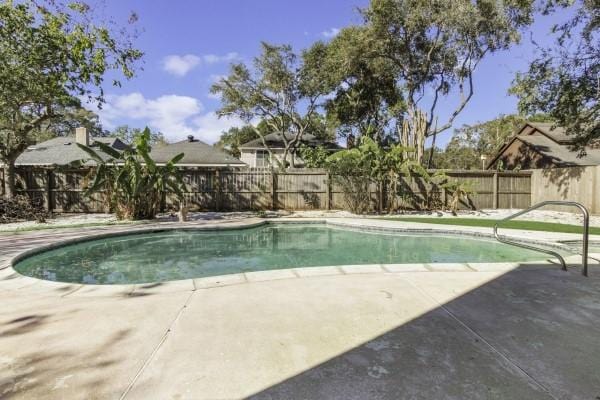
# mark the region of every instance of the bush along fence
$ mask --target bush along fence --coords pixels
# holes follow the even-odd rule
[[[182,173],[186,184],[185,201],[190,211],[295,210],[317,210],[348,209],[348,199],[341,186],[325,170],[305,169],[278,171],[270,171],[250,169],[217,169],[183,168]],[[84,196],[85,189],[89,183],[89,169],[72,169],[17,167],[17,194],[24,194],[42,204],[50,212],[90,213],[110,211],[102,193],[96,193],[91,196]],[[531,172],[455,171],[446,171],[447,177],[458,182],[469,182],[473,192],[467,200],[461,199],[460,209],[526,208],[531,205]],[[427,182],[419,177],[400,177],[397,183],[387,182],[383,185],[370,184],[368,192],[369,210],[383,212],[405,209],[441,209],[447,207],[453,195],[445,189]],[[173,196],[167,193],[163,201],[163,210],[177,209],[178,203]],[[4,190],[4,174],[0,169],[0,190]]]

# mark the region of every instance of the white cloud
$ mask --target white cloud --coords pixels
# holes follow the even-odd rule
[[[237,60],[241,59],[240,58],[239,54],[235,52],[231,52],[224,55],[207,54],[202,56],[202,60],[207,64],[226,63],[231,62]]]
[[[169,141],[183,140],[189,135],[193,135],[199,139],[211,144],[217,141],[223,131],[235,126],[241,126],[245,124],[239,118],[218,118],[214,112],[204,111],[204,107],[198,99],[189,96],[171,95],[160,96],[154,99],[148,99],[138,92],[128,94],[119,96],[111,95],[106,97],[107,102],[101,110],[96,109],[92,110],[97,112],[104,127],[108,129],[112,129],[125,120],[139,121],[139,127],[147,125],[151,128],[161,131]]]
[[[182,56],[176,55],[170,55],[164,58],[163,63],[163,69],[168,72],[174,75],[182,77],[195,68],[200,64],[201,58],[195,55],[191,54],[187,54]]]
[[[340,29],[334,27],[330,29],[322,32],[320,34],[326,38],[332,38],[336,36],[340,33]]]
[[[229,63],[240,59],[239,53],[231,52],[223,55],[209,54],[199,56],[194,54],[178,55],[170,55],[164,58],[162,64],[165,71],[176,76],[182,77],[188,74],[192,70],[204,64],[207,65],[212,65],[220,63]]]
[[[223,117],[219,118],[214,112],[209,112],[193,119],[192,123],[193,123],[195,131],[195,136],[208,143],[214,143],[218,140],[222,132],[227,130],[235,126],[240,127],[246,124],[236,117]]]

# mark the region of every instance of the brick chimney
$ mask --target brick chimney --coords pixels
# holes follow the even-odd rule
[[[84,127],[79,127],[75,129],[75,136],[76,142],[83,145],[88,146],[90,145],[90,138],[86,128]]]

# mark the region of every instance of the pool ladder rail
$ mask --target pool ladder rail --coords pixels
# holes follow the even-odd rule
[[[570,206],[579,208],[582,213],[584,218],[583,225],[582,271],[582,274],[587,277],[588,275],[588,251],[589,229],[589,213],[586,207],[577,202],[571,201],[544,201],[496,222],[493,229],[494,236],[499,242],[520,247],[531,250],[545,253],[556,257],[562,265],[562,269],[566,271],[567,269],[567,265],[563,257],[558,252],[509,239],[505,236],[500,236],[498,233],[498,228],[501,223],[511,220],[537,209],[550,205]]]

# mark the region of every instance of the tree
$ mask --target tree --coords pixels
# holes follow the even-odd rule
[[[282,169],[289,165],[294,166],[293,154],[305,134],[309,132],[314,121],[314,115],[318,113],[323,89],[314,69],[295,54],[289,45],[275,46],[262,42],[262,54],[254,59],[252,70],[242,63],[232,65],[229,76],[212,85],[211,92],[221,96],[222,107],[217,112],[219,116],[235,115],[249,123],[254,120],[264,121],[270,132],[281,133],[284,146],[282,160],[273,157],[272,152],[264,139],[265,134],[255,127],[255,134],[262,139],[263,145],[270,155],[272,160],[278,160]]]
[[[104,192],[108,198],[109,203],[119,219],[137,220],[142,219],[152,219],[159,212],[163,196],[167,193],[174,193],[178,200],[182,202],[185,186],[181,174],[176,165],[184,156],[182,152],[163,165],[157,165],[150,156],[151,132],[147,127],[135,140],[134,145],[120,152],[101,142],[96,143],[103,156],[90,147],[78,144],[82,148],[98,166],[92,170],[93,181],[84,194],[89,195],[98,192]]]
[[[54,111],[57,116],[48,120],[40,125],[39,129],[32,132],[36,142],[47,140],[57,136],[64,136],[71,135],[76,127],[85,127],[90,134],[97,137],[106,136],[107,132],[101,126],[98,115],[94,112],[81,107],[60,107]]]
[[[546,113],[555,121],[556,125],[566,128],[566,133],[575,137],[575,147],[583,152],[586,145],[600,137],[600,2],[592,0],[580,0],[575,2],[576,8],[572,17],[566,22],[552,27],[552,33],[556,35],[555,45],[550,48],[539,48],[539,55],[531,62],[527,72],[517,74],[511,91],[519,96],[519,108],[522,113],[528,114],[538,112]],[[549,0],[544,13],[551,13],[572,3],[560,0]]]
[[[123,125],[116,128],[111,132],[110,131],[109,136],[118,138],[128,144],[135,143],[147,130],[150,136],[149,141],[150,145],[162,144],[166,144],[167,142],[162,132],[156,131],[152,131],[147,127],[143,130],[136,128],[132,128],[127,125]]]
[[[5,166],[7,174],[6,191],[9,197],[14,194],[15,171],[14,164],[16,159],[27,147],[35,142],[36,136],[44,126],[64,117],[61,111],[81,108],[80,98],[85,97],[101,105],[104,101],[103,87],[105,74],[110,70],[120,71],[126,78],[132,77],[135,63],[143,54],[132,47],[129,36],[121,30],[114,32],[105,27],[109,24],[93,21],[92,8],[82,3],[74,2],[63,6],[53,1],[48,1],[48,6],[42,6],[40,1],[24,0],[19,2],[3,1],[0,5],[0,160]],[[115,78],[112,83],[120,86],[120,81]]]
[[[252,140],[260,138],[257,132],[257,130],[261,132],[262,136],[265,136],[270,133],[273,133],[267,124],[266,121],[262,120],[255,126],[250,124],[239,127],[233,127],[226,131],[222,132],[219,141],[215,143],[215,147],[222,149],[237,158],[241,156],[239,148],[242,145]]]
[[[398,107],[402,107],[402,98],[396,86],[393,69],[390,63],[378,57],[374,47],[370,45],[368,30],[363,27],[350,27],[343,29],[330,43],[316,42],[305,54],[305,59],[314,66],[330,95],[325,102],[325,108],[329,124],[335,126],[340,136],[347,138],[366,136],[371,138],[381,145],[386,144],[394,133],[389,130],[390,121],[394,118]]]
[[[255,128],[249,124],[242,127],[233,127],[221,134],[219,141],[215,143],[215,147],[225,150],[234,157],[238,158],[242,155],[238,147],[252,140],[259,138]]]
[[[347,40],[350,48],[354,39],[361,42],[361,51],[352,56],[368,59],[362,63],[369,68],[362,70],[371,73],[390,70],[400,100],[385,103],[392,108],[393,118],[389,120],[396,128],[396,136],[405,145],[403,138],[422,147],[422,137],[433,137],[434,145],[436,136],[451,127],[455,119],[467,105],[474,93],[473,75],[480,62],[487,54],[506,49],[519,40],[519,29],[531,23],[532,1],[508,1],[504,2],[459,0],[454,1],[438,0],[431,1],[411,0],[371,0],[370,5],[362,11],[365,23],[359,28],[353,27],[347,28],[340,33],[340,41]],[[438,121],[438,108],[443,101],[456,106],[446,121]],[[355,76],[367,83],[376,85],[372,92],[388,86],[389,82],[383,83],[367,74],[366,77]],[[360,89],[357,78],[349,83],[342,79],[339,83],[342,87],[350,85]],[[346,29],[357,33],[346,35]],[[342,46],[334,41],[331,46]]]

